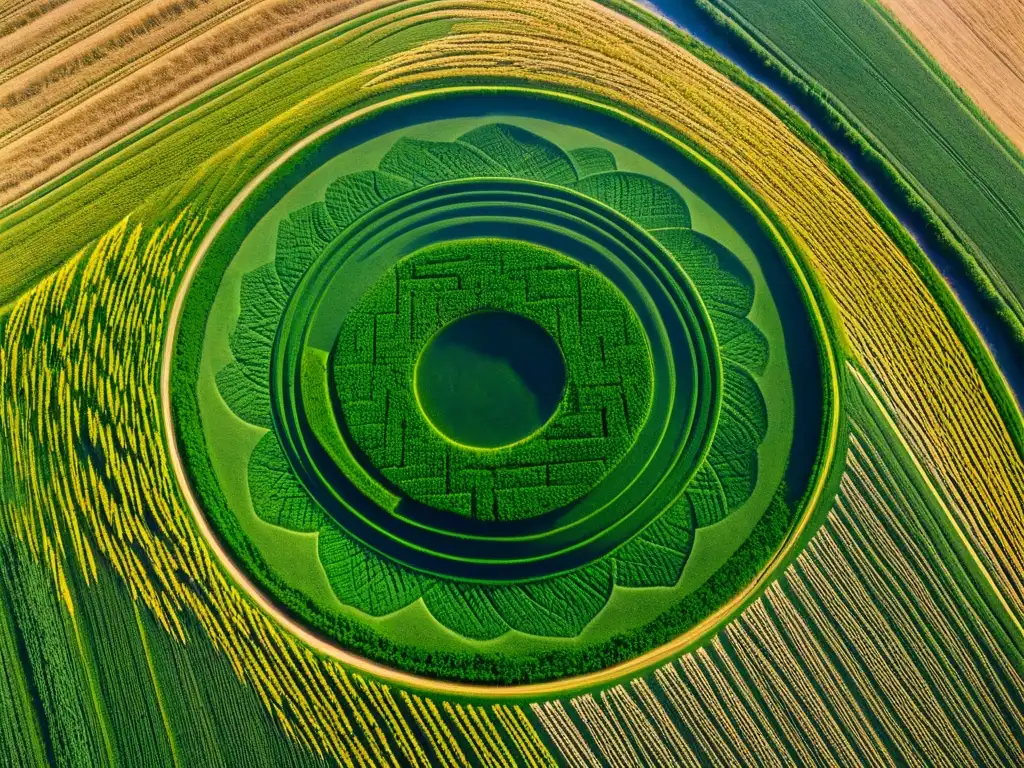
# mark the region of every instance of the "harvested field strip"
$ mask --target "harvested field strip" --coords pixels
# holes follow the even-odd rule
[[[148,232],[125,222],[17,302],[5,324],[0,359],[0,429],[9,440],[0,456],[0,532],[11,536],[19,558],[0,557],[5,579],[17,579],[17,586],[2,590],[16,600],[13,615],[22,628],[45,717],[79,724],[58,730],[64,741],[51,747],[70,760],[98,764],[109,751],[137,763],[141,754],[179,754],[182,764],[241,764],[251,755],[244,744],[273,743],[272,736],[227,741],[221,752],[207,715],[237,709],[240,689],[254,712],[289,735],[301,753],[365,766],[434,764],[434,744],[453,755],[448,735],[421,739],[419,721],[450,735],[460,726],[480,749],[514,765],[525,748],[542,757],[546,751],[517,707],[506,710],[518,727],[513,730],[478,707],[441,713],[431,701],[417,709],[382,685],[348,673],[339,663],[322,659],[284,633],[227,581],[179,506],[162,440],[139,438],[160,433],[156,387],[163,323],[174,282],[203,222],[185,212],[174,221]],[[215,682],[188,661],[197,636],[209,639],[207,662],[222,670]],[[123,582],[143,607],[118,604],[107,591]],[[156,680],[161,693],[122,689],[129,680]],[[192,690],[197,697],[217,695],[199,715],[183,697]],[[128,716],[146,727],[122,727]],[[121,678],[126,663],[136,672]]]
[[[540,768],[557,765],[554,758],[539,737],[533,726],[522,709],[501,704],[495,704],[492,708],[496,718],[504,727],[505,731],[511,736],[512,743],[519,748],[527,766]]]
[[[999,128],[1024,151],[1024,26],[1019,4],[973,0],[882,0],[899,22],[915,36],[953,79],[992,119]]]
[[[0,124],[0,164],[5,168],[0,180],[0,204],[6,203],[208,88],[358,12],[379,5],[378,0],[367,0],[360,6],[355,0],[223,0],[211,11],[205,3],[196,11],[145,26],[142,18],[136,24],[142,34],[126,34],[122,28],[132,21],[116,12],[89,35],[67,37],[32,58],[34,65],[0,85],[0,103],[8,105]],[[145,4],[134,11],[137,17],[152,13]],[[47,160],[34,156],[42,152]]]
[[[562,702],[555,700],[532,705],[533,712],[566,762],[572,765],[582,765],[600,768],[601,764],[598,760],[580,729],[569,716]]]
[[[101,42],[78,56],[57,55],[43,58],[43,72],[37,73],[31,69],[7,82],[8,95],[3,99],[7,120],[0,122],[1,145],[14,141],[85,101],[95,93],[137,71],[164,54],[198,37],[216,25],[226,22],[255,5],[260,0],[231,0],[206,18],[190,18],[183,25],[165,28],[153,46],[142,55],[127,59],[116,54],[129,46],[140,34],[148,34],[151,27],[159,23],[163,13],[147,14],[112,40]],[[87,69],[91,61],[101,61],[108,69],[84,84],[69,77],[68,73],[76,75]],[[52,100],[50,106],[39,110],[40,105],[32,103],[32,95],[45,88]],[[134,19],[125,19],[124,24],[131,25]]]
[[[1024,757],[1024,680],[1020,675],[1021,641],[992,602],[937,501],[867,394],[854,393],[850,453],[837,502],[820,530],[782,578],[709,645],[657,671],[650,679],[570,701],[573,716],[558,702],[534,705],[535,714],[566,761],[587,762],[585,748],[593,748],[606,765],[670,764],[658,750],[676,747],[675,761],[749,765],[766,763],[906,765],[1018,764]],[[679,750],[689,744],[693,757]]]
[[[0,83],[5,83],[27,70],[110,25],[148,3],[149,0],[135,0],[121,4],[107,0],[92,2],[69,3],[65,1],[53,7],[30,4],[20,16],[0,14],[0,35],[6,38],[6,44],[0,55]]]

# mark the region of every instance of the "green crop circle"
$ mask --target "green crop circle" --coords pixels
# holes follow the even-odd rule
[[[396,194],[356,219],[298,279],[278,325],[271,360],[270,404],[283,453],[320,506],[357,540],[404,565],[443,577],[456,577],[480,583],[511,582],[559,574],[595,561],[659,516],[698,471],[714,433],[724,378],[711,320],[694,286],[659,242],[631,220],[596,199],[573,190],[524,179],[457,178]],[[585,496],[567,507],[536,518],[500,521],[501,526],[439,511],[382,485],[344,432],[346,420],[335,395],[329,407],[322,403],[329,386],[311,364],[319,349],[333,349],[346,313],[356,304],[347,297],[364,294],[392,265],[428,244],[462,241],[469,235],[531,242],[568,255],[599,270],[621,290],[641,320],[651,347],[655,386],[652,411],[626,457]],[[353,176],[338,180],[336,188],[360,182],[386,188],[386,179]],[[324,413],[331,406],[342,433],[309,414]],[[631,175],[624,182],[634,186],[648,183]]]
[[[429,506],[479,520],[511,521],[535,517],[577,500],[610,473],[633,444],[648,415],[653,391],[653,372],[646,335],[634,311],[613,284],[596,269],[542,247],[524,241],[478,238],[437,243],[402,259],[369,288],[343,321],[333,353],[333,376],[345,428],[377,472],[398,491]],[[535,322],[555,338],[565,363],[566,383],[554,416],[536,431],[510,445],[485,450],[458,443],[438,431],[427,418],[415,392],[415,368],[423,348],[441,329],[466,316],[489,310],[515,313]]]
[[[549,679],[604,667],[643,652],[693,626],[756,573],[790,524],[802,490],[817,471],[808,452],[822,415],[811,399],[795,400],[796,371],[818,363],[786,359],[818,348],[806,320],[807,299],[771,240],[745,224],[725,228],[715,206],[748,215],[702,181],[705,167],[678,162],[671,145],[600,109],[467,94],[436,102],[455,115],[426,123],[414,107],[396,109],[378,127],[372,114],[343,136],[339,159],[310,174],[312,154],[297,154],[293,171],[265,182],[215,238],[184,312],[208,317],[196,385],[206,444],[186,443],[188,465],[215,529],[262,587],[301,621],[354,652],[403,670],[467,681],[514,682]],[[358,405],[344,391],[348,327],[380,282],[420,257],[461,251],[485,243],[487,252],[524,249],[607,285],[641,339],[642,373],[628,375],[645,412],[607,466],[563,498],[506,513],[491,502],[489,516],[442,502],[381,471],[388,468],[359,433]],[[558,425],[579,373],[555,327],[499,302],[463,303],[427,323],[394,371],[403,391],[416,404],[418,360],[429,343],[459,319],[494,310],[516,312],[555,340],[567,368],[555,414],[531,417],[533,426],[489,447],[453,439],[418,408],[412,414],[446,452],[450,445],[472,457],[535,444]],[[486,117],[513,108],[536,116]]]

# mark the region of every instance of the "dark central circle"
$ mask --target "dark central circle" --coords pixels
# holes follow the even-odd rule
[[[566,364],[557,343],[540,324],[518,314],[496,311],[483,311],[463,317],[440,330],[424,347],[415,370],[415,390],[421,408],[433,426],[449,439],[464,445],[482,448],[495,448],[520,441],[540,429],[554,414],[562,397],[566,381]]]

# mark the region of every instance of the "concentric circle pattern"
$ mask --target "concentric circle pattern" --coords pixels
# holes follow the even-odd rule
[[[417,123],[363,139],[315,172],[289,180],[227,260],[221,293],[237,290],[237,316],[226,336],[210,324],[206,343],[221,349],[206,381],[210,425],[233,412],[234,445],[220,449],[211,433],[211,461],[229,507],[240,508],[225,538],[260,551],[264,562],[284,562],[275,545],[302,553],[288,568],[322,573],[318,594],[298,598],[287,579],[263,578],[264,586],[315,627],[360,652],[416,671],[424,654],[471,653],[499,669],[544,662],[553,677],[609,657],[615,647],[642,650],[661,632],[678,632],[704,612],[700,588],[764,521],[791,519],[786,482],[810,477],[793,466],[797,414],[783,328],[807,322],[780,298],[799,295],[774,244],[748,223],[753,217],[723,194],[706,171],[681,155],[669,155],[630,125],[604,136],[537,118],[480,117]],[[502,344],[469,333],[475,321]]]
[[[1016,765],[1024,748],[1024,419],[1024,203],[1023,158],[977,100],[979,77],[941,57],[943,38],[903,24],[911,0],[709,0],[697,3],[617,0],[206,0],[199,2],[4,0],[0,187],[0,751],[9,765],[487,766],[896,763]],[[974,62],[1013,25],[985,25],[1000,0],[965,0],[959,60]]]

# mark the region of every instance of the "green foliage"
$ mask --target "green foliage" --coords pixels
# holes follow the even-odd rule
[[[469,240],[435,245],[404,259],[375,284],[346,318],[336,343],[334,376],[343,413],[354,440],[386,479],[408,495],[433,507],[480,519],[511,520],[534,516],[565,505],[584,494],[615,466],[632,444],[649,411],[652,389],[650,354],[640,322],[614,286],[596,270],[539,247],[516,241]],[[493,449],[476,449],[450,441],[428,422],[416,397],[413,375],[422,349],[439,330],[462,317],[486,310],[512,312],[533,320],[555,337],[568,369],[565,392],[553,419],[520,443]]]
[[[11,605],[16,598],[12,590],[17,585],[11,577],[14,566],[9,550],[4,546],[3,558],[0,562],[0,656],[4,661],[0,677],[0,748],[12,765],[42,764],[47,762],[46,748],[42,739],[41,727],[33,700],[31,667],[23,655],[27,649],[20,635],[20,629]],[[0,537],[6,537],[6,532],[0,530]],[[51,753],[48,760],[54,760]]]
[[[563,578],[503,586],[492,590],[490,597],[495,607],[510,623],[523,631],[536,635],[577,636],[607,602],[612,592],[613,578],[611,562],[599,561],[594,564],[568,573]]]
[[[794,507],[786,503],[784,488],[780,490],[747,539],[710,579],[671,609],[645,625],[616,637],[613,642],[583,647],[572,646],[524,657],[496,657],[482,653],[462,653],[393,645],[338,616],[321,615],[323,627],[348,647],[375,648],[377,657],[388,665],[433,677],[467,680],[480,683],[509,684],[536,682],[593,671],[630,659],[683,633],[727,602],[736,593],[737,585],[749,583],[782,544],[795,519]],[[478,639],[496,638],[511,628],[506,619],[518,615],[531,626],[541,623],[527,612],[550,615],[547,605],[569,615],[560,621],[570,631],[583,614],[577,605],[605,586],[600,570],[577,579],[576,593],[541,592],[532,587],[511,587],[502,600],[515,610],[504,617],[498,611],[496,602],[471,586],[438,581],[424,585],[423,598],[433,616],[463,636]],[[301,595],[292,591],[286,602],[295,610],[304,604]],[[526,600],[520,605],[509,600],[517,591]]]
[[[160,696],[153,686],[149,661],[136,616],[137,608],[118,587],[117,582],[107,577],[95,585],[87,586],[76,568],[68,574],[74,597],[82,663],[91,668],[92,690],[98,713],[103,720],[103,732],[109,740],[115,764],[169,765],[173,763],[173,748],[162,713]]]
[[[294,473],[275,433],[269,432],[256,444],[249,461],[249,486],[254,508],[260,517],[270,523],[298,531],[316,531],[323,520],[323,514],[310,497]]]
[[[455,178],[474,177],[494,177],[507,175],[501,164],[471,147],[458,142],[437,142],[401,137],[380,162],[380,170],[407,180],[414,186],[419,187]]]
[[[619,291],[602,273],[541,246],[517,240],[478,237],[426,245],[388,269],[345,315],[326,370],[319,350],[307,345],[300,355],[303,412],[339,471],[361,491],[361,498],[400,516],[403,497],[500,526],[569,503],[603,477],[634,442],[653,399],[653,365],[644,327]],[[305,458],[290,455],[272,431],[262,438],[249,461],[249,491],[260,518],[295,531],[317,531],[319,560],[338,599],[371,616],[387,616],[421,599],[435,620],[464,638],[489,641],[513,630],[538,637],[577,637],[606,605],[615,587],[677,586],[699,527],[714,524],[745,503],[758,481],[758,450],[767,433],[767,408],[755,378],[766,370],[768,341],[747,317],[755,299],[752,278],[732,252],[691,229],[687,204],[673,188],[645,176],[618,171],[608,150],[587,147],[567,153],[531,132],[495,123],[468,132],[453,142],[400,139],[387,151],[377,169],[344,176],[328,186],[324,199],[295,211],[279,226],[276,262],[257,269],[243,281],[238,325],[229,337],[236,360],[217,376],[222,395],[235,413],[268,422],[270,363],[288,295],[318,259],[342,257],[346,240],[370,222],[378,205],[401,216],[400,195],[418,205],[418,186],[461,180],[467,174],[558,183],[648,228],[669,253],[655,249],[670,280],[692,281],[706,308],[721,353],[720,415],[709,451],[686,490],[616,549],[581,566],[541,578],[474,583],[411,567],[403,556],[393,559],[334,521],[294,473]],[[417,363],[440,331],[481,312],[510,313],[537,325],[556,342],[566,368],[565,390],[553,416],[536,432],[509,446],[480,449],[450,439],[433,427],[416,398]],[[513,659],[428,652],[390,643],[361,622],[325,615],[250,556],[262,577],[299,616],[319,615],[318,628],[386,663],[461,679],[518,681],[571,673],[635,651],[659,634],[618,635],[586,659],[572,651]],[[676,628],[699,620],[700,602],[663,626]],[[245,393],[246,386],[261,386],[266,394]]]
[[[46,567],[28,556],[22,545],[8,538],[7,531],[0,528],[0,540],[5,540],[0,561],[0,587],[9,602],[11,615],[15,621],[22,650],[18,657],[37,702],[35,711],[43,723],[59,723],[60,727],[52,729],[47,747],[49,760],[56,764],[71,765],[97,765],[109,763],[113,757],[109,729],[93,692],[92,671],[82,660],[79,634],[74,621],[59,600]]]
[[[577,178],[577,173],[568,155],[554,144],[524,129],[510,125],[494,123],[471,130],[459,137],[459,142],[464,143],[478,150],[499,165],[508,176],[560,185],[572,184]]]
[[[128,588],[99,560],[96,581],[86,584],[76,564],[69,569],[66,597],[75,608],[73,617],[47,569],[0,526],[0,649],[4,663],[0,678],[0,740],[7,764],[88,766],[103,765],[301,766],[322,764],[303,748],[285,737],[254,689],[237,678],[229,660],[186,618],[187,644],[174,637],[128,594]]]
[[[692,501],[688,495],[683,499],[673,504],[650,525],[617,550],[615,580],[619,586],[640,587],[653,583],[665,586],[677,584],[681,574],[680,564],[685,563],[693,543],[694,516],[689,512]],[[697,525],[706,524],[698,517]]]
[[[755,488],[758,470],[758,448],[767,435],[767,405],[754,377],[762,374],[767,366],[769,350],[767,340],[747,316],[753,306],[754,288],[749,274],[733,253],[711,238],[688,229],[674,227],[657,230],[657,237],[679,262],[700,293],[713,323],[723,359],[723,384],[721,414],[709,455],[688,488],[685,498],[697,527],[703,527],[720,521],[749,498]]]
[[[326,524],[321,528],[318,547],[319,555],[329,579],[339,599],[345,604],[356,606],[372,616],[382,616],[398,610],[408,605],[420,596],[420,577],[414,572],[400,566],[374,552],[341,531],[336,525]]]
[[[658,239],[679,261],[689,279],[695,284],[714,322],[717,339],[725,357],[756,375],[763,373],[768,359],[768,342],[747,317],[753,305],[754,287],[749,274],[736,257],[724,246],[707,236],[689,229],[671,228],[657,232]]]
[[[691,223],[690,213],[684,201],[676,191],[663,182],[641,174],[619,171],[612,171],[583,178],[575,187],[581,193],[605,203],[623,214],[645,229],[652,230],[667,228],[688,228]]]
[[[403,138],[398,141],[380,162],[380,170],[402,177],[417,186],[458,178],[489,177],[513,177],[563,185],[571,184],[577,180],[575,168],[568,155],[554,144],[530,132],[516,126],[494,123],[467,132],[454,142],[435,142]]]
[[[330,185],[325,194],[325,205],[332,221],[339,228],[347,227],[354,222],[365,212],[392,198],[409,191],[415,187],[412,183],[400,177],[379,171],[365,171],[350,174]]]
[[[436,581],[424,589],[423,596],[424,601],[431,613],[446,626],[466,637],[479,640],[493,639],[516,627],[504,619],[485,592],[469,585],[463,585],[456,582]],[[517,606],[512,602],[513,610],[519,613]]]
[[[284,297],[289,296],[303,274],[340,230],[336,225],[325,204],[318,202],[298,209],[279,225],[275,263],[276,271]],[[273,291],[277,290],[270,279],[266,277],[266,289]]]
[[[617,165],[614,155],[608,150],[600,147],[585,147],[572,150],[569,154],[572,161],[576,168],[577,174],[581,179],[587,176],[617,170]]]
[[[360,492],[384,510],[393,511],[400,500],[369,475],[352,453],[349,445],[342,436],[331,405],[327,372],[327,353],[308,347],[305,351],[301,362],[302,392],[302,406],[311,429],[331,459]]]
[[[284,309],[286,296],[273,265],[268,264],[244,276],[241,289],[241,313],[231,337],[231,345],[235,360],[217,374],[218,387],[226,401],[239,417],[256,425],[271,428],[273,424],[270,406],[269,389],[263,382],[269,382],[272,345],[280,316]]]

